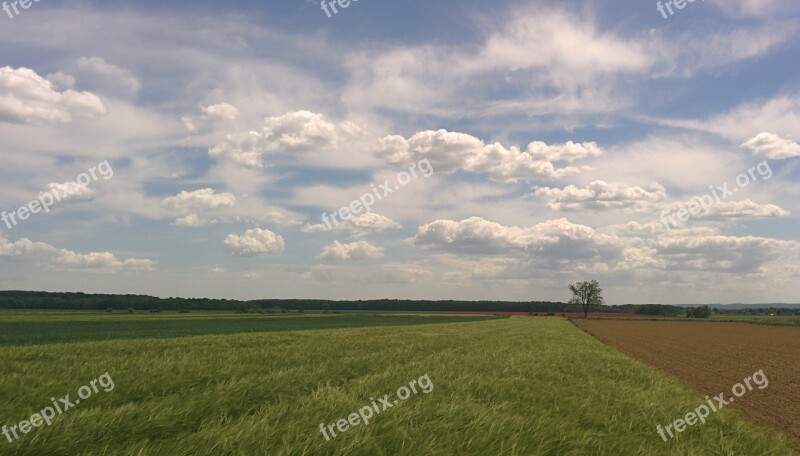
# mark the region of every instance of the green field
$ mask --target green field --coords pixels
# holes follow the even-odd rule
[[[163,338],[210,334],[221,334],[324,329],[373,326],[393,326],[444,323],[494,319],[499,317],[389,315],[373,316],[365,314],[334,315],[326,316],[319,314],[243,315],[212,313],[202,314],[95,314],[82,313],[72,314],[62,313],[3,314],[0,318],[0,345],[14,345],[116,339]]]
[[[722,314],[718,315],[713,315],[709,318],[713,321],[723,321],[749,323],[783,326],[800,326],[800,316],[776,316],[764,315],[731,315]]]
[[[0,345],[3,374],[0,384],[0,425],[14,425],[49,404],[51,396],[75,395],[78,388],[108,371],[116,386],[110,393],[102,390],[55,420],[51,426],[35,429],[17,442],[0,441],[2,455],[415,455],[667,455],[792,455],[787,438],[754,424],[728,408],[665,444],[654,428],[680,417],[704,401],[701,395],[603,344],[560,318],[519,317],[463,322],[445,316],[445,324],[412,325],[374,326],[161,338],[76,341],[68,344]],[[327,442],[319,430],[320,423],[334,423],[387,394],[427,374],[434,386],[430,394],[419,393],[372,418],[368,426],[361,424]],[[333,324],[344,316],[317,316],[307,319]],[[40,331],[42,316],[29,318],[32,330]],[[289,326],[300,320],[276,316],[275,321]],[[52,324],[70,326],[69,316]],[[366,320],[388,318],[361,315]]]

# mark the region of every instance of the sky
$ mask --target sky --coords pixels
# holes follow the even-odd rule
[[[0,289],[150,294],[163,297],[371,299],[568,300],[570,282],[599,280],[607,303],[745,303],[800,302],[799,168],[800,146],[800,5],[796,0],[588,1],[354,0],[322,5],[315,1],[42,1],[4,3],[0,24]]]

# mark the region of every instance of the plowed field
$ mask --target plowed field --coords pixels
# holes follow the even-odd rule
[[[769,380],[768,388],[750,391],[730,404],[761,422],[788,433],[800,448],[800,328],[767,326],[750,324],[665,321],[575,320],[578,326],[619,350],[678,378],[702,393],[711,396],[724,392],[726,397],[730,396],[732,386],[761,369]]]

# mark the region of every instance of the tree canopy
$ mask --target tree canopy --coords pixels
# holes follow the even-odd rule
[[[589,308],[602,306],[604,302],[602,295],[602,290],[596,280],[584,281],[569,285],[569,289],[574,294],[570,301],[570,304],[580,305],[584,313],[585,317],[588,317]]]

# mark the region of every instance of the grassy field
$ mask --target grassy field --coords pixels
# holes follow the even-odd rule
[[[0,345],[15,345],[114,339],[163,338],[208,334],[225,334],[341,328],[375,326],[396,326],[485,320],[487,317],[463,317],[398,315],[374,316],[366,314],[332,315],[314,314],[244,315],[211,313],[207,314],[93,314],[81,313],[71,315],[67,313],[19,313],[15,314],[4,314],[0,319]]]
[[[97,393],[45,427],[37,428],[17,442],[0,441],[0,454],[19,455],[260,455],[628,455],[791,454],[787,438],[754,425],[733,411],[723,410],[702,426],[693,426],[666,444],[654,429],[684,415],[705,401],[698,393],[605,345],[560,318],[513,317],[502,319],[441,324],[348,328],[77,342],[68,344],[8,345],[0,347],[3,375],[0,384],[0,424],[13,425],[50,403],[50,396],[76,395],[78,388],[108,371],[115,384],[113,391]],[[421,392],[374,417],[367,426],[360,424],[327,442],[319,430],[320,423],[334,423],[385,395],[427,373],[434,388],[428,395]]]
[[[783,326],[800,326],[800,316],[780,316],[758,315],[728,315],[723,314],[719,315],[712,315],[709,320],[716,321],[723,321],[749,323]]]

